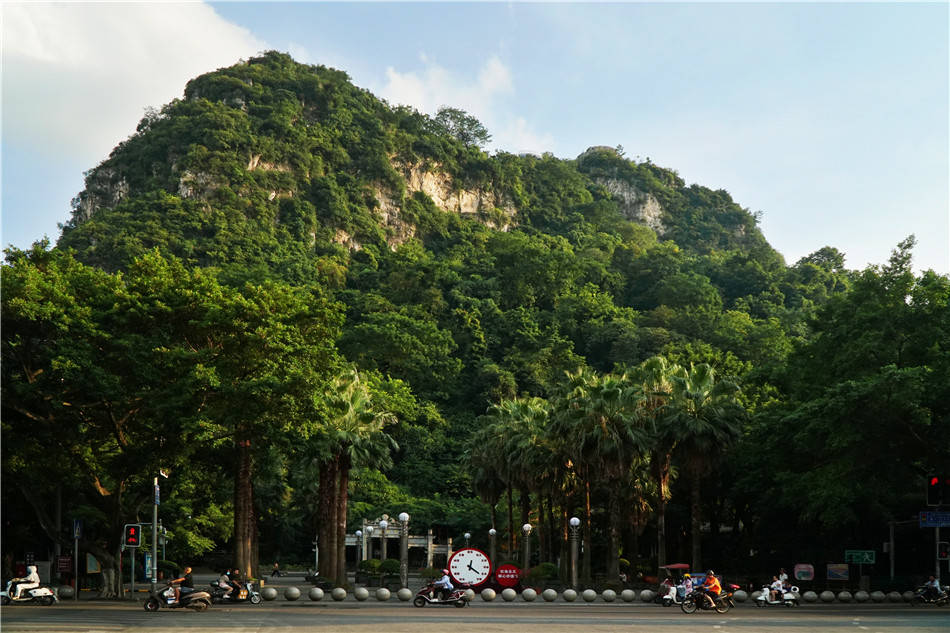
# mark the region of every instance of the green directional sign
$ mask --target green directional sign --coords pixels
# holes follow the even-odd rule
[[[876,561],[876,550],[845,550],[845,561],[849,563],[862,564],[874,564]]]

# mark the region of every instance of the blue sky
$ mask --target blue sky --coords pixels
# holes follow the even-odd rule
[[[729,191],[741,206],[762,213],[762,231],[790,264],[827,244],[844,251],[850,268],[884,263],[899,240],[916,233],[915,268],[950,273],[949,9],[946,3],[908,4],[463,3],[235,3],[178,3],[3,5],[2,243],[24,247],[45,234],[56,240],[58,223],[69,219],[69,201],[82,187],[82,172],[94,166],[134,130],[146,107],[157,107],[180,95],[187,79],[269,49],[288,51],[301,62],[326,64],[347,71],[355,83],[394,103],[407,103],[432,114],[441,104],[462,107],[478,117],[493,135],[495,150],[545,152],[571,159],[592,145],[623,145],[628,155],[675,169],[688,182]]]

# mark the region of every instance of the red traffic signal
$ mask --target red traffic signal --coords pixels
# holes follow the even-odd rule
[[[950,543],[946,542],[938,542],[938,560],[950,560]]]
[[[926,498],[927,506],[939,506],[942,502],[944,483],[939,475],[934,474],[927,476],[926,485]]]
[[[124,543],[125,547],[139,547],[141,543],[141,524],[126,524],[124,534]]]

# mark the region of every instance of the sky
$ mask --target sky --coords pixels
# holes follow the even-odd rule
[[[83,173],[107,158],[112,148],[133,133],[144,112],[182,96],[187,80],[269,50],[288,51],[297,61],[344,69],[355,83],[393,104],[407,104],[429,114],[446,104],[474,114],[492,134],[491,150],[544,153],[571,159],[593,145],[623,146],[627,156],[676,170],[686,182],[728,191],[740,205],[761,216],[762,233],[790,264],[827,245],[844,252],[849,269],[884,264],[899,241],[915,234],[914,269],[950,274],[950,49],[950,10],[947,3],[539,3],[104,2],[4,3],[0,7],[2,25],[1,244],[24,248],[47,235],[54,243],[70,214],[70,200],[83,189]]]

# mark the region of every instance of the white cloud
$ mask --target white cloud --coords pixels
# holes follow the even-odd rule
[[[50,155],[73,154],[90,167],[106,157],[112,147],[132,133],[147,107],[159,107],[182,94],[185,83],[194,76],[229,65],[268,48],[246,30],[221,19],[209,4],[151,2],[135,4],[94,3],[8,4],[2,7],[3,67],[3,124],[4,146],[29,148],[31,152]]]
[[[540,153],[551,150],[554,146],[553,138],[548,134],[540,134],[532,130],[524,117],[515,116],[503,99],[515,93],[514,79],[509,69],[498,56],[488,58],[474,77],[450,70],[438,64],[423,52],[419,59],[425,67],[419,72],[401,72],[392,67],[387,67],[385,84],[377,90],[378,94],[393,104],[409,105],[425,113],[434,114],[442,105],[461,108],[479,119],[493,136],[491,145],[495,148],[515,152],[529,152]]]

